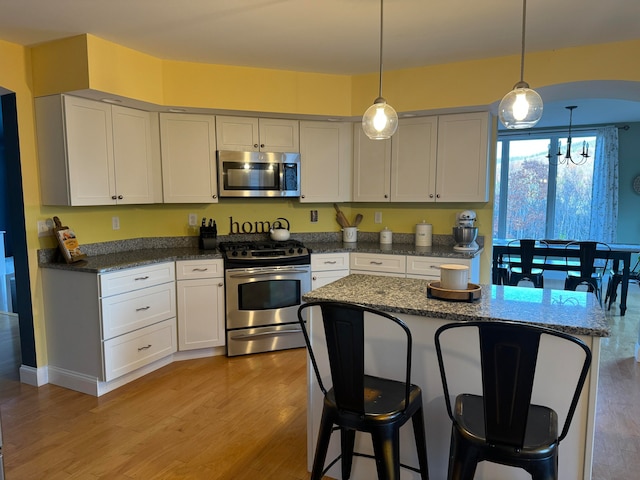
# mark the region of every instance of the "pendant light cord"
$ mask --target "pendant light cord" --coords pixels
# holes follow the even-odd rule
[[[521,74],[520,83],[524,82],[524,68],[525,46],[525,40],[526,18],[526,0],[523,0],[523,7],[522,26],[522,30],[521,53]]]
[[[383,57],[383,0],[381,0],[380,13],[380,35],[379,58],[379,97],[382,97],[382,86],[383,64],[382,65]]]

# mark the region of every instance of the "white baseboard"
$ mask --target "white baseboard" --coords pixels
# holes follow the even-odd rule
[[[21,365],[19,369],[20,381],[26,384],[38,387],[46,384],[49,382],[48,378],[48,374],[47,367],[42,367],[38,368],[25,365]]]
[[[223,346],[177,352],[108,382],[101,381],[96,377],[90,376],[73,371],[52,366],[47,366],[38,368],[22,365],[20,369],[20,382],[38,387],[49,383],[93,396],[100,396],[175,361],[180,361],[222,355],[226,355],[226,350]]]

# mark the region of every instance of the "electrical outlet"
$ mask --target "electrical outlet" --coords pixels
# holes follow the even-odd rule
[[[119,218],[118,216],[114,216],[113,218],[112,216],[112,229],[115,230],[119,230],[120,228],[120,223]]]
[[[197,215],[194,213],[190,213],[188,217],[188,225],[193,227],[197,226]]]
[[[38,220],[37,225],[38,237],[44,237],[53,235],[53,229],[54,225],[52,219],[48,219],[46,220]]]
[[[315,223],[318,222],[318,211],[316,210],[311,210],[310,213],[310,219],[311,223]]]
[[[374,223],[377,224],[381,224],[382,222],[382,212],[375,212],[374,215]]]

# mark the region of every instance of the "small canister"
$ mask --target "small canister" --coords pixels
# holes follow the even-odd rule
[[[380,231],[380,244],[386,245],[388,244],[392,244],[392,231],[385,227],[384,229]]]
[[[416,224],[415,239],[415,245],[424,247],[432,245],[432,224],[426,223],[423,219],[422,223]]]

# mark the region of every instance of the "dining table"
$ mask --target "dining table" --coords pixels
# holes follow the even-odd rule
[[[546,245],[542,242],[534,248],[535,266],[545,270],[564,271],[574,271],[579,264],[579,248],[575,246],[567,246],[567,242],[546,241]],[[596,258],[603,259],[608,259],[612,261],[612,268],[614,272],[621,272],[620,314],[624,316],[627,309],[627,297],[629,284],[631,263],[631,254],[640,253],[640,245],[634,244],[609,244],[610,250],[599,248],[596,252]],[[505,257],[513,259],[519,255],[519,246],[505,241],[494,240],[492,247],[492,284],[500,284],[499,267],[504,264]]]

